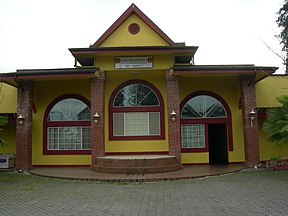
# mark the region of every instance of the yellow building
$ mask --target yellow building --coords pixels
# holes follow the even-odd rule
[[[187,46],[183,43],[175,43],[133,3],[94,44],[87,48],[73,48],[69,49],[75,60],[75,68],[20,70],[2,76],[4,97],[0,109],[0,113],[8,113],[12,121],[0,133],[8,143],[8,148],[0,148],[1,153],[16,153],[16,169],[30,169],[34,166],[90,166],[97,171],[110,172],[127,171],[130,165],[129,156],[138,155],[143,162],[150,156],[155,160],[150,164],[146,161],[142,167],[151,167],[150,171],[173,170],[181,168],[181,164],[220,164],[239,163],[254,164],[280,154],[278,149],[265,140],[265,135],[261,128],[263,120],[253,119],[253,110],[264,110],[268,107],[277,106],[275,97],[287,93],[288,80],[286,76],[270,76],[278,69],[274,67],[260,67],[252,65],[194,65],[194,56],[198,47]],[[288,156],[288,149],[282,149],[281,156]],[[120,155],[127,155],[126,159],[121,158]]]

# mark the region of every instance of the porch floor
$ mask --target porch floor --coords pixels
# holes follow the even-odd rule
[[[142,182],[157,181],[174,180],[195,178],[225,174],[239,171],[245,167],[243,164],[239,165],[232,164],[230,165],[219,165],[215,166],[207,165],[198,165],[184,166],[184,169],[176,171],[162,173],[146,174],[117,174],[101,173],[92,171],[90,167],[72,167],[50,168],[35,168],[29,171],[32,174],[42,176],[58,178],[64,179],[79,180],[93,181],[116,182]]]

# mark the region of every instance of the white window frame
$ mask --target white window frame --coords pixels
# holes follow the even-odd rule
[[[134,136],[159,136],[161,133],[161,124],[160,120],[161,116],[160,112],[122,112],[120,113],[116,112],[118,113],[113,113],[113,136],[117,137]],[[142,113],[146,113],[147,115],[147,134],[132,134],[134,135],[128,134],[126,122],[127,120],[126,116],[131,113],[136,114]],[[116,129],[115,128],[115,115],[118,115],[121,114],[124,116],[123,119],[124,120],[123,125],[124,129],[123,127],[124,134],[123,135],[119,135],[115,134]],[[157,113],[158,115],[158,131],[160,131],[156,134],[151,134],[150,129],[150,114],[152,114],[153,113]]]
[[[181,127],[181,147],[184,149],[205,149],[206,147],[205,128],[205,124],[182,124]],[[186,135],[184,138],[184,134],[186,131]],[[198,130],[193,130],[196,129]],[[200,142],[200,146],[199,144]]]
[[[89,128],[90,130],[90,136],[91,134],[91,127],[89,126],[62,126],[56,127],[52,126],[54,127],[47,127],[47,148],[49,151],[68,150],[66,151],[73,150],[90,150],[91,148],[91,138],[90,141],[90,148],[85,148],[83,147],[84,143],[83,142],[83,129],[85,128]],[[65,148],[65,145],[68,145],[69,143],[65,143],[64,141],[64,149],[61,149],[60,146],[60,139],[59,134],[60,134],[59,130],[62,128],[75,128],[75,131],[77,131],[77,128],[81,128],[80,133],[80,139],[77,140],[81,142],[80,144],[80,148],[76,148],[76,143],[76,139],[75,138],[75,143],[70,143],[70,146],[71,145],[75,145],[75,148]],[[57,148],[50,148],[50,134],[49,129],[53,128],[51,129],[57,129],[57,135],[55,140],[57,140],[57,145],[56,143]],[[75,132],[74,134],[76,134]]]

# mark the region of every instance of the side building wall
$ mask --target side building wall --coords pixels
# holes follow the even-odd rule
[[[265,108],[276,107],[280,106],[276,98],[283,95],[288,95],[288,76],[282,75],[275,75],[266,78],[256,84],[256,88],[257,108]],[[263,131],[262,126],[265,119],[260,119],[258,123],[259,123],[258,133],[259,135],[259,140],[260,160],[262,161],[269,160],[273,157],[288,157],[288,145],[282,148],[282,149],[277,146],[273,143],[268,142],[266,138],[267,134]]]
[[[0,115],[3,114],[3,115],[8,114],[15,114],[16,112],[17,102],[17,88],[16,88],[5,83],[0,83]],[[16,127],[15,123],[9,123],[3,127],[3,130],[0,130],[0,138],[4,140],[7,144],[4,148],[0,146],[0,154],[16,154]]]

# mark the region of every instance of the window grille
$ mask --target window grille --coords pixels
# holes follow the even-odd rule
[[[182,123],[181,128],[182,147],[183,148],[205,148],[205,125],[203,124],[183,124]]]

